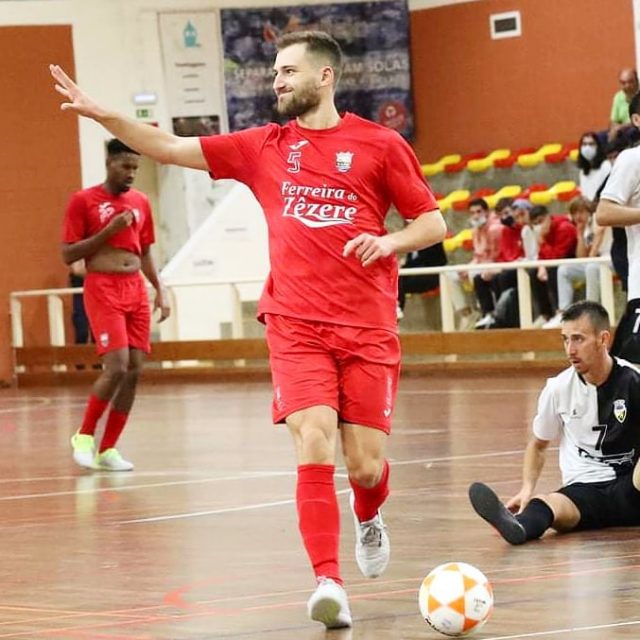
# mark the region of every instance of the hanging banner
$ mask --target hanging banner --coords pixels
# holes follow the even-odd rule
[[[281,120],[276,112],[273,88],[273,65],[276,53],[275,42],[279,36],[292,31],[309,30],[327,31],[339,42],[345,55],[345,64],[336,95],[336,103],[340,111],[349,111],[393,129],[409,139],[413,136],[413,122],[410,75],[408,9],[406,0],[277,7],[261,9],[222,9],[221,22],[224,52],[224,78],[230,131]]]
[[[179,135],[205,135],[220,132],[219,115],[223,106],[220,99],[220,90],[222,83],[219,62],[219,54],[217,14],[213,11],[164,13],[159,14],[159,23],[169,111],[173,121],[174,132]]]

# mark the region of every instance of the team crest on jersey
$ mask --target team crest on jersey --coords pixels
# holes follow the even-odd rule
[[[354,153],[346,151],[348,152],[336,152],[336,166],[339,172],[343,173],[347,172],[351,169]]]
[[[623,423],[627,415],[627,411],[626,404],[624,399],[616,399],[613,405],[613,409],[614,415],[618,422]]]
[[[103,223],[115,214],[115,209],[110,202],[103,202],[98,205],[98,210],[101,223]]]

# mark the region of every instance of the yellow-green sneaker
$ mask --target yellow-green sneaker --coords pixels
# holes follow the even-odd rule
[[[71,438],[71,445],[73,449],[73,459],[78,465],[84,468],[93,469],[94,465],[95,447],[95,440],[93,436],[76,432]]]
[[[98,454],[94,457],[92,468],[97,470],[110,471],[131,471],[134,467],[133,463],[124,459],[116,448],[110,448]]]

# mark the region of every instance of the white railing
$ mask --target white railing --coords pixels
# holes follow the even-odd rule
[[[439,274],[441,315],[443,332],[455,331],[455,318],[450,289],[451,284],[447,273],[474,270],[517,270],[517,277],[520,320],[520,327],[526,329],[532,327],[532,307],[530,281],[527,270],[541,266],[552,267],[564,264],[579,264],[596,263],[600,265],[600,290],[601,302],[608,311],[612,324],[615,320],[613,285],[613,272],[610,267],[610,260],[604,257],[549,260],[532,260],[502,263],[465,264],[405,269],[400,270],[400,276]],[[26,298],[47,297],[50,345],[61,346],[66,344],[63,296],[81,292],[82,288],[61,288],[11,292],[10,297],[12,344],[15,348],[24,346],[24,336],[22,316],[22,300]],[[196,282],[172,282],[167,286],[174,305],[179,296],[176,295],[181,288],[198,287],[228,287],[230,299],[232,336],[237,339],[243,336],[242,321],[242,302],[256,299],[252,297],[243,297],[240,292],[243,285],[261,284],[263,280],[246,278],[235,281],[203,280]],[[172,339],[169,335],[166,339]]]

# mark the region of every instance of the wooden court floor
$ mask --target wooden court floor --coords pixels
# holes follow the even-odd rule
[[[422,576],[442,562],[456,560],[477,565],[493,583],[497,603],[491,621],[473,637],[489,640],[528,638],[587,640],[640,637],[640,546],[637,528],[554,537],[516,548],[507,545],[471,511],[465,494],[470,481],[485,480],[507,498],[519,488],[521,457],[542,377],[403,379],[390,446],[393,493],[384,511],[392,542],[392,563],[383,578],[369,581],[360,576],[353,557],[354,535],[346,501],[347,484],[342,467],[338,475],[344,530],[341,556],[354,619],[353,630],[328,633],[306,618],[305,602],[314,585],[297,532],[293,501],[294,462],[287,432],[269,424],[269,383],[161,385],[142,385],[131,423],[120,447],[137,465],[132,474],[83,473],[71,460],[68,439],[80,420],[86,391],[83,387],[0,391],[0,493],[2,558],[0,564],[0,638],[91,640],[199,640],[225,638],[280,640],[384,640],[441,638],[421,620],[415,601]],[[557,487],[556,451],[552,451],[541,489]]]

